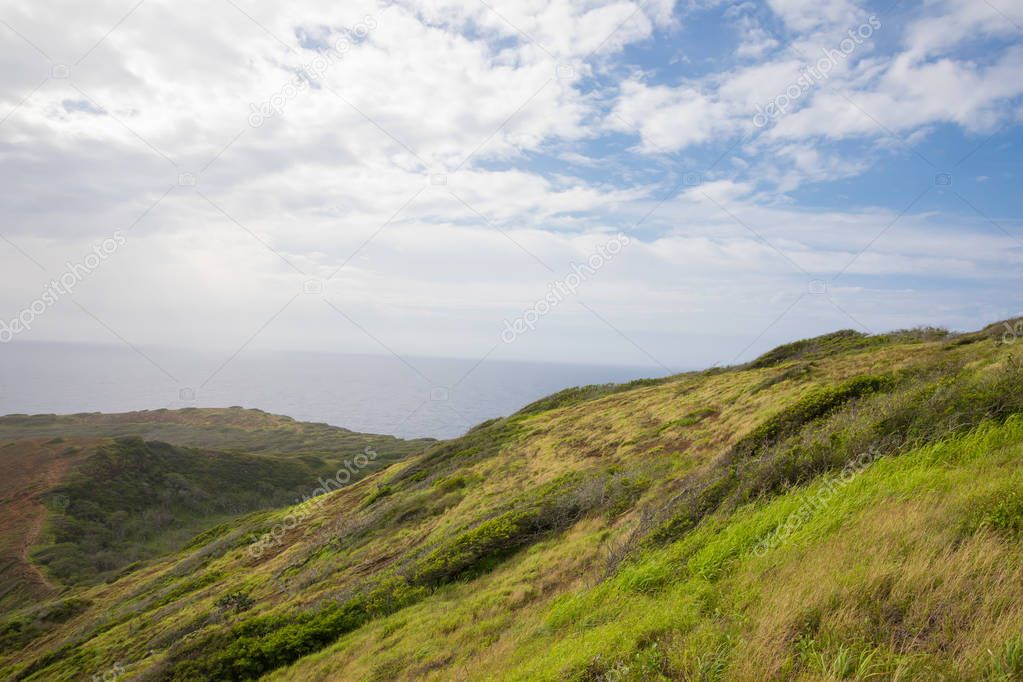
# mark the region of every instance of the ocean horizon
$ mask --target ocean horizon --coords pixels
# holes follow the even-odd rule
[[[55,414],[239,406],[288,416],[301,421],[323,422],[360,432],[409,437],[454,438],[487,419],[510,414],[537,399],[569,387],[664,376],[664,369],[653,367],[529,362],[472,358],[406,357],[328,352],[248,350],[230,359],[228,354],[184,349],[152,348],[52,342],[16,342],[0,347],[0,414]]]

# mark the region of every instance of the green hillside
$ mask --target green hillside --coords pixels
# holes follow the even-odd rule
[[[749,364],[649,381],[570,389],[402,459],[356,483],[293,507],[265,510],[227,520],[178,549],[108,581],[70,587],[56,600],[9,614],[0,625],[0,676],[11,679],[75,680],[98,674],[138,680],[766,680],[1023,680],[1023,362],[1016,344],[1003,342],[999,324],[977,333],[953,335],[934,328],[871,336],[845,331],[780,347]],[[153,444],[122,440],[115,447],[157,449]]]
[[[233,408],[108,414],[0,416],[0,465],[7,474],[0,483],[0,607],[19,606],[56,593],[61,586],[108,580],[150,558],[184,547],[196,534],[247,512],[287,506],[314,495],[324,482],[333,489],[355,481],[435,442],[428,439],[407,441],[388,436],[362,434],[327,425],[305,423],[255,410]]]
[[[125,436],[98,447],[66,479],[43,496],[50,510],[43,546],[37,547],[31,556],[52,577],[67,585],[104,577],[139,560],[183,546],[194,535],[219,521],[258,509],[287,506],[310,492],[319,477],[331,474],[320,462],[184,448]]]

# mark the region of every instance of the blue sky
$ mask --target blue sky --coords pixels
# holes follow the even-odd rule
[[[8,2],[0,11],[0,195],[6,214],[0,229],[0,341],[84,341],[154,349],[176,346],[220,349],[227,357],[256,348],[652,365],[675,369],[739,361],[786,340],[847,327],[869,332],[929,324],[968,329],[1019,313],[1023,207],[1019,186],[1023,73],[1023,4],[1008,0],[930,0],[926,2],[645,0],[519,1],[441,0],[337,3],[248,1],[200,3],[102,1],[84,9],[75,3]],[[118,235],[115,248],[82,270],[87,255]],[[55,292],[50,285],[71,269],[74,291]],[[509,343],[501,331],[517,324],[526,330]],[[600,262],[581,278],[579,265]],[[601,249],[626,244],[610,257]]]

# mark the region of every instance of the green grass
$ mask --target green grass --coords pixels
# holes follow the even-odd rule
[[[1023,365],[990,333],[954,336],[926,329],[875,336],[843,332],[782,347],[749,365],[628,385],[573,388],[439,444],[301,508],[270,509],[224,521],[173,552],[66,595],[86,604],[62,621],[26,628],[42,618],[24,609],[3,620],[16,645],[0,656],[0,677],[71,680],[123,663],[126,675],[142,679],[423,680],[1014,680],[1023,674]],[[275,528],[281,537],[256,557],[248,547]]]
[[[694,426],[702,421],[719,413],[716,408],[704,407],[687,414],[682,418],[670,421],[662,425],[658,430],[659,433],[675,428],[684,428]]]
[[[789,589],[785,581],[759,581],[758,574],[793,575],[781,567],[794,567],[807,555],[826,550],[851,524],[872,524],[871,511],[893,500],[915,499],[940,490],[944,509],[953,513],[955,499],[967,499],[971,489],[963,483],[996,484],[1004,472],[1023,465],[1023,419],[1014,416],[1005,426],[983,425],[974,432],[891,459],[879,460],[843,489],[838,497],[794,533],[786,544],[760,559],[752,551],[758,539],[785,520],[802,503],[802,488],[768,502],[748,505],[727,516],[708,518],[686,537],[663,548],[637,556],[608,581],[593,588],[561,595],[548,609],[540,639],[521,655],[522,664],[503,679],[590,679],[595,671],[604,675],[619,668],[629,668],[633,658],[648,650],[645,633],[672,633],[660,644],[667,662],[659,669],[673,679],[689,679],[695,667],[739,671],[742,655],[719,647],[702,648],[703,626],[712,615],[713,628],[725,639],[743,631],[765,591]],[[890,679],[899,668],[945,671],[947,659],[937,642],[903,652],[891,648],[891,632],[862,626],[856,638],[830,625],[826,614],[857,606],[854,602],[832,600],[799,639],[783,642],[773,652],[790,671],[810,670],[827,679]],[[1014,636],[995,652],[978,649],[963,669],[978,678],[989,668],[1012,680],[1023,668],[1023,640]],[[850,564],[835,572],[831,584],[812,587],[819,591],[834,589],[841,595],[842,570],[854,586],[871,578]],[[1018,586],[1001,584],[998,576],[974,575],[1010,599],[1018,599]],[[967,623],[968,629],[983,630],[989,623]],[[939,546],[944,537],[924,538]],[[1018,572],[1018,567],[1006,566],[1002,573]],[[1019,556],[1018,544],[1005,548]],[[1016,612],[1016,623],[1023,623],[1023,613]],[[988,457],[996,461],[978,467]]]

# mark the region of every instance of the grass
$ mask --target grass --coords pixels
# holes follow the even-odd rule
[[[1023,675],[1023,546],[1021,542],[1023,446],[1023,367],[995,337],[953,337],[939,330],[921,330],[871,337],[845,332],[785,347],[750,365],[626,386],[590,387],[559,393],[507,418],[493,420],[324,497],[289,525],[289,508],[244,515],[207,530],[184,547],[105,582],[74,588],[84,607],[32,634],[0,656],[0,677],[16,679],[73,679],[124,664],[125,675],[140,679],[711,680],[1013,680]],[[283,529],[273,548],[254,558],[247,550],[253,540],[275,528]],[[846,477],[843,466],[867,450],[873,455]],[[3,620],[40,621],[24,609]]]
[[[996,652],[989,650],[990,659],[990,672],[995,679],[1004,680],[1017,680],[1023,678],[1023,635],[1014,635],[1001,646]]]
[[[670,378],[663,379],[641,379],[619,384],[611,383],[569,388],[529,404],[518,411],[516,415],[530,415],[591,401],[599,398],[648,386],[657,386],[667,382]]]
[[[1005,426],[986,425],[969,434],[892,459],[880,460],[845,488],[839,498],[791,536],[788,544],[761,558],[751,552],[757,538],[781,522],[801,502],[799,489],[766,503],[754,503],[726,516],[708,518],[684,539],[636,558],[608,582],[559,597],[548,609],[539,641],[517,653],[518,667],[504,679],[585,679],[592,673],[593,651],[603,651],[604,674],[645,649],[643,631],[664,634],[661,645],[672,679],[686,679],[695,670],[715,667],[729,678],[745,679],[770,670],[779,680],[794,675],[838,679],[892,679],[900,669],[921,675],[944,673],[979,679],[989,670],[1011,670],[1021,656],[1018,637],[988,652],[984,642],[988,630],[1023,628],[1023,609],[1018,600],[1020,546],[997,540],[981,529],[958,545],[943,522],[961,512],[971,493],[966,481],[991,485],[1023,463],[1023,420],[1014,417]],[[722,643],[740,637],[743,646],[706,645],[708,622]],[[950,662],[945,652],[953,645],[962,647],[958,660]],[[873,540],[869,555],[859,551],[858,540]],[[938,491],[921,512],[911,500],[928,498]]]

